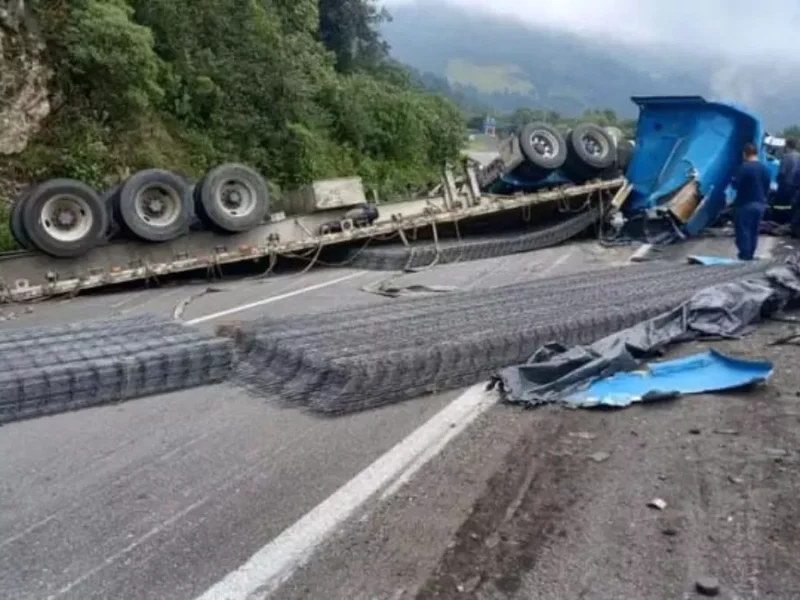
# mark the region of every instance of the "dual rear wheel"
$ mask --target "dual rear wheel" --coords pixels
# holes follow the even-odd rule
[[[55,257],[71,258],[83,255],[99,245],[120,234],[133,239],[157,243],[173,240],[188,232],[196,217],[204,227],[223,233],[247,232],[265,221],[269,211],[268,185],[259,173],[241,164],[224,164],[211,169],[196,186],[179,175],[159,169],[142,170],[117,187],[100,194],[79,181],[67,179],[51,180],[36,186],[20,197],[13,207],[10,224],[13,235],[21,247],[31,250],[36,249]]]
[[[542,178],[559,169],[563,169],[564,173],[576,183],[585,181],[601,175],[616,167],[626,168],[627,164],[621,165],[619,149],[628,146],[621,131],[615,128],[605,128],[589,123],[579,124],[565,135],[552,125],[540,122],[526,124],[519,133],[519,143],[521,151],[526,160],[524,167],[525,174],[535,178]],[[629,152],[626,156],[626,164],[629,159]]]

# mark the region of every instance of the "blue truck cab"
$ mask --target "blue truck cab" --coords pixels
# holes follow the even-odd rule
[[[743,146],[750,141],[760,149],[760,159],[766,160],[763,142],[764,130],[760,118],[746,109],[733,104],[708,101],[699,96],[633,97],[640,110],[636,135],[636,150],[625,174],[632,185],[632,191],[624,209],[627,216],[644,212],[656,214],[681,190],[694,180],[700,202],[683,226],[685,235],[695,235],[713,223],[725,208],[730,193],[730,184],[737,168],[741,163]]]

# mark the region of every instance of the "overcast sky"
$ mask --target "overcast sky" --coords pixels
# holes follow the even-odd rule
[[[594,35],[610,34],[638,42],[667,44],[693,50],[697,49],[732,57],[749,57],[760,59],[779,53],[794,57],[797,37],[800,32],[800,0],[446,0],[456,5],[515,16],[530,22],[576,33]],[[439,0],[384,0],[387,5],[417,1],[423,3]]]

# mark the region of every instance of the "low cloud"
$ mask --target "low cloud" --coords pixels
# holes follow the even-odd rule
[[[793,41],[800,26],[800,3],[784,0],[653,0],[492,0],[445,0],[450,4],[485,12],[490,12],[559,30],[597,38],[608,36],[618,41],[671,47],[690,52],[700,51],[711,55],[748,62],[760,62],[777,58],[792,62],[796,61]],[[423,4],[443,0],[384,0],[387,5],[416,2]]]

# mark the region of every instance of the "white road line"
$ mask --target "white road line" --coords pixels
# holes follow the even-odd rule
[[[541,277],[545,277],[549,275],[557,268],[559,267],[569,260],[574,254],[574,250],[570,250],[570,251],[562,255],[540,272],[538,273]]]
[[[359,271],[336,279],[324,282],[278,295],[270,297],[254,302],[242,305],[193,319],[186,322],[189,326],[214,320],[251,309],[320,289],[346,281],[365,274],[368,271]]]
[[[456,424],[451,424],[450,428],[440,439],[418,455],[411,463],[385,490],[380,497],[381,501],[387,500],[412,479],[415,474],[446,447],[448,443],[463,431],[481,414],[492,405],[496,403],[496,398],[485,393],[483,402],[474,406],[473,413],[466,414],[462,420]]]
[[[485,391],[485,383],[469,389],[424,424],[340,488],[324,501],[254,554],[247,562],[206,591],[198,600],[260,600],[270,595],[310,558],[313,552],[366,501],[398,477],[407,475],[410,466],[418,464],[417,469],[433,457],[432,449],[442,450],[446,442],[454,437],[453,428],[462,431],[480,415],[495,403],[495,395]],[[426,460],[419,462],[421,456]]]

